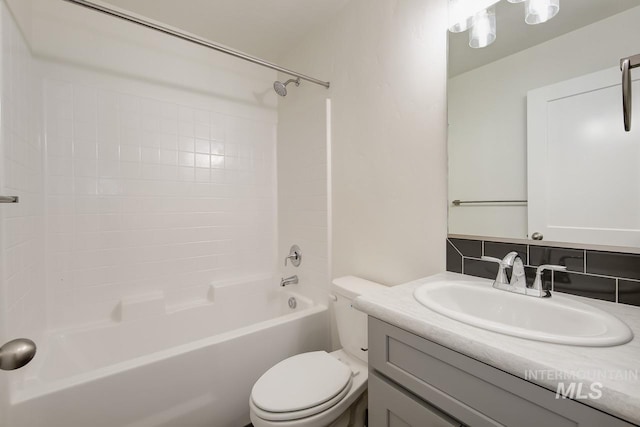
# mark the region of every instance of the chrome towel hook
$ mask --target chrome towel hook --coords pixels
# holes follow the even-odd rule
[[[632,108],[632,87],[631,70],[634,68],[640,67],[640,54],[621,59],[620,64],[622,72],[622,84],[623,106],[624,125],[625,131],[629,132],[631,130]]]

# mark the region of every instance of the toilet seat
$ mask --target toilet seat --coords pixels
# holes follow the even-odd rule
[[[341,401],[351,388],[353,382],[352,371],[348,366],[324,351],[299,354],[284,360],[272,367],[255,383],[251,395],[251,405],[257,416],[265,420],[278,421],[293,420],[311,416],[324,411]]]
[[[334,406],[339,402],[347,395],[351,388],[353,382],[351,379],[348,384],[333,398],[317,406],[298,411],[284,412],[271,412],[265,411],[256,406],[255,401],[251,400],[252,411],[259,417],[264,420],[273,421],[290,421],[313,416],[323,412]]]

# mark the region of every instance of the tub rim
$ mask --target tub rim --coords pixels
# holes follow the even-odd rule
[[[238,337],[258,332],[285,323],[293,321],[316,314],[328,311],[328,306],[321,303],[316,303],[312,301],[312,305],[308,307],[295,312],[276,317],[211,336],[143,355],[88,371],[47,382],[39,382],[27,379],[18,386],[11,384],[9,405],[15,405],[69,388],[105,378],[129,371],[144,365],[156,363],[176,356]],[[290,292],[296,297],[307,298],[296,293]],[[48,348],[44,354],[46,358]],[[30,380],[35,382],[29,385]]]

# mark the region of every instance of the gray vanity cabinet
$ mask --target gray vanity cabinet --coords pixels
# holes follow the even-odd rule
[[[369,426],[407,427],[418,426],[429,427],[461,427],[460,423],[427,403],[417,398],[376,373],[372,373],[369,377],[368,385],[369,391]]]
[[[531,427],[630,427],[633,425],[577,401],[566,399],[557,399],[554,392],[492,367],[377,319],[369,317],[369,427],[442,427],[461,426],[482,427],[486,426]]]

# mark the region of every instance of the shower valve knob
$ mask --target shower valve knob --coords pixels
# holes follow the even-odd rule
[[[297,245],[293,245],[290,249],[289,255],[285,257],[285,267],[290,259],[292,266],[297,267],[301,264],[302,256],[300,248]]]

